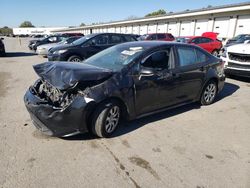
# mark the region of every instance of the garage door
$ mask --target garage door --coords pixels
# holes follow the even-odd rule
[[[114,33],[115,32],[115,28],[108,28],[108,32],[110,33]]]
[[[236,32],[235,35],[243,34],[247,34],[250,33],[250,15],[247,15],[243,16],[239,16],[238,19],[236,28]]]
[[[167,24],[165,23],[158,23],[157,32],[158,33],[166,33],[167,31]]]
[[[180,28],[180,36],[191,36],[192,35],[191,32],[191,21],[184,21],[186,22],[182,22]]]
[[[126,32],[126,27],[121,27],[121,33],[125,34]]]
[[[204,19],[202,20],[197,20],[196,23],[195,32],[195,36],[201,36],[203,33],[208,31],[208,19]]]
[[[103,32],[108,32],[108,29],[107,28],[103,28]]]
[[[148,27],[148,33],[156,33],[157,25],[158,24],[150,24]]]
[[[127,26],[126,34],[127,33],[128,34],[132,34],[132,26]]]
[[[217,36],[220,38],[226,38],[228,36],[229,26],[230,17],[224,17],[220,18],[217,18],[215,19],[213,31],[220,34]]]
[[[147,25],[141,25],[140,28],[140,35],[147,34],[148,33],[147,30]]]
[[[168,33],[170,33],[174,36],[177,36],[177,23],[175,22],[170,22],[168,26]]]
[[[139,26],[135,25],[133,27],[133,34],[140,34]]]
[[[115,33],[120,33],[120,27],[116,27],[115,29]]]

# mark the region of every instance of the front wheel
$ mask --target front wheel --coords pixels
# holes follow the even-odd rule
[[[208,82],[204,88],[204,89],[201,96],[200,103],[203,105],[209,105],[213,103],[217,94],[217,85],[215,81],[212,80]]]
[[[98,106],[96,110],[93,115],[92,124],[92,132],[99,137],[110,137],[115,131],[118,126],[120,119],[121,113],[121,109],[119,105],[116,101],[112,100],[111,101],[104,103]]]
[[[81,62],[82,60],[82,58],[78,56],[74,55],[70,57],[69,57],[68,61],[71,62]]]

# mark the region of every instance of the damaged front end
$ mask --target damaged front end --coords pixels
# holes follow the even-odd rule
[[[66,91],[62,91],[49,84],[49,83],[40,79],[33,85],[29,88],[24,97],[25,104],[28,111],[29,112],[34,125],[41,131],[45,134],[52,136],[63,136],[70,135],[81,132],[86,132],[87,130],[86,118],[91,105],[90,103],[95,101],[88,99],[84,92],[78,92],[76,88],[73,88]],[[86,107],[89,106],[89,108]]]
[[[87,118],[95,105],[94,99],[90,98],[88,95],[90,91],[90,87],[101,83],[105,80],[110,77],[111,74],[107,74],[107,71],[102,71],[98,73],[97,68],[92,68],[84,66],[80,66],[81,73],[79,70],[74,64],[71,70],[69,64],[50,64],[46,63],[44,64],[36,65],[35,70],[41,78],[35,82],[35,84],[29,88],[24,97],[24,101],[27,109],[35,126],[44,133],[51,136],[57,136],[59,137],[76,133],[88,131],[87,126]],[[84,74],[84,69],[92,70],[92,77],[87,78]],[[63,69],[64,65],[67,69]],[[97,77],[93,77],[96,73]]]

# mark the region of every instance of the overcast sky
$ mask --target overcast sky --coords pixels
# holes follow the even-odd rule
[[[6,26],[13,27],[18,27],[24,20],[31,21],[36,26],[78,26],[82,23],[89,24],[99,22],[117,21],[120,20],[125,19],[131,16],[142,17],[148,13],[161,9],[174,12],[182,11],[188,9],[194,9],[206,7],[210,5],[214,6],[239,3],[248,1],[236,0],[174,0],[122,0],[90,0],[92,1],[84,0],[14,0],[0,0],[0,27]]]

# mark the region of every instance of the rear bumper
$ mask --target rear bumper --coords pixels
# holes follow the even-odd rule
[[[83,96],[77,96],[72,103],[68,106],[62,109],[56,109],[46,101],[38,97],[34,92],[32,86],[26,93],[24,97],[24,102],[27,109],[29,113],[35,127],[45,134],[51,136],[55,136],[60,137],[71,134],[77,132],[87,132],[87,124],[86,120],[87,114],[87,104]]]

